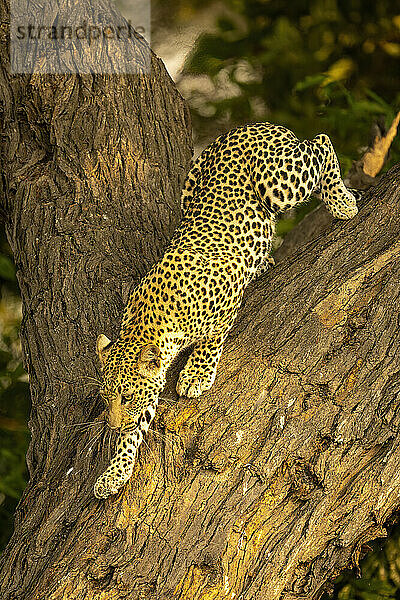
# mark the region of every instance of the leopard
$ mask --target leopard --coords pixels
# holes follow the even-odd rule
[[[246,287],[274,263],[271,252],[277,217],[285,211],[306,202],[313,194],[319,197],[333,216],[339,219],[350,219],[358,213],[357,202],[363,193],[347,188],[342,180],[337,156],[329,136],[322,133],[310,140],[300,141],[293,132],[281,125],[264,122],[241,126],[221,135],[203,151],[188,172],[181,195],[182,219],[163,255],[149,270],[134,289],[123,312],[118,338],[113,343],[104,333],[97,337],[97,351],[102,371],[100,394],[105,404],[106,420],[109,427],[119,432],[115,453],[107,469],[96,479],[93,494],[100,500],[117,493],[131,478],[138,450],[154,418],[170,365],[184,348],[192,347],[192,351],[179,375],[175,390],[180,397],[197,398],[213,386],[226,338],[236,318]]]

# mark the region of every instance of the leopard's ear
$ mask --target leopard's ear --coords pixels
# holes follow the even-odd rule
[[[140,374],[146,377],[156,377],[160,373],[161,367],[161,352],[159,347],[153,344],[147,344],[140,351],[138,360],[137,365],[138,370]]]
[[[109,353],[111,349],[112,343],[110,339],[106,336],[104,334],[100,334],[97,339],[96,346],[96,348],[97,354],[102,365],[104,365],[104,364]]]

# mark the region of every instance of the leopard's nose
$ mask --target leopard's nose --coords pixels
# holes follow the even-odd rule
[[[109,425],[111,429],[116,429],[121,427],[122,419],[121,396],[115,396],[110,403],[110,408],[107,419]]]
[[[120,428],[122,419],[120,414],[110,413],[107,417],[107,421],[108,425],[112,430]]]

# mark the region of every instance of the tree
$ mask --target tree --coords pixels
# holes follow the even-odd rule
[[[31,443],[27,459],[31,479],[16,512],[15,532],[2,558],[1,597],[7,600],[47,600],[88,598],[173,599],[266,598],[271,599],[318,598],[328,581],[347,564],[356,564],[366,542],[385,534],[385,526],[399,506],[400,484],[397,473],[399,455],[397,395],[399,390],[398,340],[396,335],[399,294],[400,167],[393,168],[368,195],[358,217],[347,223],[333,223],[320,208],[312,215],[315,237],[302,246],[298,232],[297,250],[249,288],[211,391],[196,401],[175,398],[173,390],[178,364],[171,376],[148,449],[142,448],[132,480],[119,495],[100,502],[93,497],[93,484],[108,458],[109,441],[102,422],[102,406],[90,377],[100,377],[94,350],[96,334],[103,331],[114,339],[129,289],[161,252],[179,219],[178,196],[191,154],[189,122],[185,104],[157,58],[153,56],[151,78],[95,76],[9,77],[3,36],[0,88],[3,100],[2,201],[25,309],[21,333],[32,394]],[[8,22],[3,3],[2,24]]]

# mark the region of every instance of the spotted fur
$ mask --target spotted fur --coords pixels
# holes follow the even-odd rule
[[[166,372],[172,361],[184,347],[194,344],[194,349],[179,377],[176,390],[181,396],[197,397],[212,386],[225,339],[235,319],[246,285],[273,261],[269,256],[277,214],[306,201],[316,189],[330,212],[337,218],[348,219],[357,214],[356,198],[342,182],[337,158],[328,135],[318,135],[312,140],[299,141],[293,133],[284,127],[260,122],[236,129],[221,136],[202,153],[189,172],[182,193],[183,219],[160,261],[153,266],[134,291],[124,311],[119,337],[113,345],[104,335],[98,338],[98,353],[102,364],[104,381],[101,392],[108,408],[109,426],[120,429],[120,437],[116,453],[108,469],[100,476],[95,485],[95,497],[103,498],[118,491],[131,476],[137,450],[156,412],[159,394],[164,385]]]

